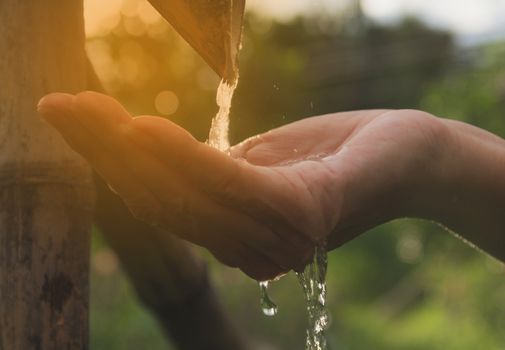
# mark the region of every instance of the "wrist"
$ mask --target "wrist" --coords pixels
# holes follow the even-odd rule
[[[337,229],[340,236],[348,230],[350,236],[391,220],[402,217],[431,218],[431,203],[443,176],[444,164],[448,158],[447,151],[450,135],[450,130],[443,120],[424,112],[412,110],[395,110],[385,112],[367,124],[367,128],[362,137],[374,139],[373,147],[367,148],[357,157],[358,152],[353,148],[348,159],[344,157],[338,164],[351,164],[350,171],[343,177],[347,179],[343,194],[345,199],[340,215],[340,223]],[[348,239],[343,237],[343,242]]]
[[[493,238],[502,234],[505,229],[505,220],[502,214],[505,202],[505,141],[497,136],[486,131],[458,121],[446,119],[438,119],[444,127],[438,130],[437,139],[437,157],[431,162],[421,180],[417,194],[417,199],[413,199],[413,216],[434,220],[446,226],[489,252],[493,252]]]
[[[418,123],[423,141],[418,144],[418,148],[413,152],[417,159],[411,163],[406,187],[401,201],[403,210],[399,216],[421,218],[439,221],[446,206],[446,202],[452,195],[451,183],[452,171],[448,171],[453,163],[457,163],[454,150],[458,148],[458,135],[447,120],[421,112]]]

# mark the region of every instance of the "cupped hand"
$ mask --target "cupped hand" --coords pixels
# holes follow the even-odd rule
[[[310,260],[317,242],[328,238],[331,247],[338,246],[369,228],[402,214],[418,179],[436,156],[434,118],[417,111],[376,111],[350,112],[311,118],[285,126],[248,140],[234,147],[226,154],[197,141],[186,131],[166,119],[149,116],[133,117],[114,99],[97,93],[87,92],[76,95],[52,94],[47,96],[38,104],[41,115],[61,133],[69,145],[84,157],[121,197],[136,217],[168,230],[182,238],[207,248],[225,264],[242,269],[248,275],[259,280],[271,279],[292,269],[301,270]]]
[[[312,207],[315,211],[310,215],[320,215],[331,223],[331,232],[324,231],[328,247],[332,249],[341,245],[372,228],[395,218],[411,216],[424,217],[425,206],[430,206],[436,190],[433,181],[442,177],[443,167],[449,157],[444,141],[450,138],[448,126],[439,118],[418,110],[367,110],[337,113],[308,118],[279,128],[249,139],[231,148],[231,155],[235,158],[242,158],[252,165],[268,167],[278,172],[302,179],[303,185],[318,205]]]

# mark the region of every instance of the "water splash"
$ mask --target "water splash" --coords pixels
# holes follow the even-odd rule
[[[237,78],[232,84],[222,79],[217,91],[216,101],[219,108],[218,112],[212,121],[211,127],[207,143],[211,146],[224,152],[226,152],[230,147],[228,132],[229,130],[229,117],[233,96],[238,82]]]

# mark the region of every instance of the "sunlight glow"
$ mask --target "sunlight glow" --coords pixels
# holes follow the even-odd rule
[[[111,31],[116,26],[120,19],[121,9],[123,2],[122,0],[109,0],[105,1],[99,0],[84,0],[84,13],[86,28],[86,36],[100,36],[105,35]]]
[[[505,24],[502,20],[505,16],[505,1],[494,0],[363,0],[361,2],[364,13],[371,18],[380,22],[387,22],[394,21],[406,15],[419,17],[432,26],[451,30],[460,36],[466,37],[483,35],[505,37]],[[125,21],[126,31],[133,35],[142,35],[149,25],[161,21],[160,16],[152,7],[147,0],[84,0],[85,9],[86,33],[88,37],[105,36],[115,28],[122,14],[131,17],[131,21]],[[313,13],[331,15],[337,13],[356,0],[249,0],[246,2],[248,11],[256,12],[283,20],[288,20],[294,16]]]
[[[143,35],[147,29],[147,26],[155,24],[163,20],[158,12],[153,8],[147,0],[110,0],[106,1],[98,0],[84,0],[84,12],[86,27],[86,34],[88,37],[97,36],[105,36],[115,28],[119,21],[121,15],[127,17],[125,24],[125,29],[127,33],[136,36]]]
[[[495,1],[469,0],[447,0],[443,1],[435,0],[363,0],[363,7],[366,14],[373,18],[385,20],[392,19],[404,15],[414,15],[422,18],[431,25],[450,28],[457,32],[464,34],[483,32],[492,29],[503,15],[503,12],[497,11],[500,7],[499,3]]]
[[[361,3],[364,13],[369,17],[380,22],[387,22],[394,21],[406,15],[419,17],[432,26],[451,30],[460,36],[472,36],[486,34],[505,36],[505,25],[502,19],[505,17],[505,1],[494,0],[372,0],[362,0]],[[313,12],[328,14],[352,3],[354,0],[250,0],[248,4],[248,9],[284,20],[294,16]]]

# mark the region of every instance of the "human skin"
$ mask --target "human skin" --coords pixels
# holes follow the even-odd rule
[[[505,216],[501,213],[505,205],[505,141],[490,133],[466,124],[436,117],[424,112],[412,110],[378,110],[346,112],[308,118],[259,135],[231,148],[228,155],[194,139],[188,132],[166,119],[152,116],[133,117],[114,99],[97,93],[85,92],[77,95],[51,94],[42,99],[38,108],[40,114],[61,133],[70,146],[84,157],[121,197],[135,216],[208,249],[223,263],[240,269],[257,280],[268,280],[293,269],[300,271],[310,261],[317,243],[326,240],[331,250],[376,226],[399,217],[415,217],[433,220],[445,225],[481,249],[505,261]]]

